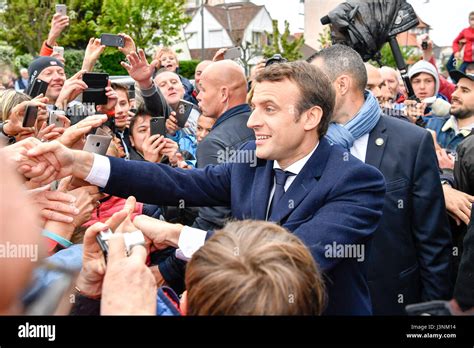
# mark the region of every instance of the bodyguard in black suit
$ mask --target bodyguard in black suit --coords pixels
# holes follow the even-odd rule
[[[336,45],[320,52],[312,63],[323,69],[333,82],[337,96],[333,123],[329,128],[327,136],[331,142],[341,144],[358,158],[379,169],[385,177],[387,191],[381,222],[374,236],[368,270],[369,286],[375,315],[402,315],[407,304],[431,300],[447,299],[451,296],[452,287],[450,279],[452,243],[439,176],[437,160],[431,135],[425,130],[404,121],[382,115],[376,99],[368,92],[364,92],[364,88],[367,83],[367,74],[362,60],[356,52],[347,46]]]

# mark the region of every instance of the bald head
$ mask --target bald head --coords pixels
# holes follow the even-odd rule
[[[213,62],[210,60],[203,60],[196,66],[195,73],[194,78],[195,76],[195,85],[197,90],[199,91],[199,85],[200,79],[202,72]]]
[[[387,92],[386,90],[385,83],[383,79],[379,69],[375,67],[368,63],[365,63],[365,67],[367,72],[367,89],[371,91],[376,98],[381,102],[383,101],[386,96],[383,94]]]
[[[199,84],[199,93],[197,97],[202,113],[206,116],[214,118],[218,118],[227,110],[235,106],[246,103],[247,83],[243,68],[236,63],[230,60],[223,60],[211,64],[202,72]]]

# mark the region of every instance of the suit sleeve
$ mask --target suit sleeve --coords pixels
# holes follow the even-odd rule
[[[457,161],[455,161],[454,176],[455,188],[463,192],[470,194],[474,193],[474,160],[474,136],[470,136],[469,138],[465,140],[458,146],[457,151]]]
[[[163,116],[167,118],[170,114],[172,110],[159,90],[154,84],[150,89],[140,91],[143,98],[146,110],[154,117]]]
[[[340,262],[345,259],[334,257],[326,257],[327,246],[332,246],[335,241],[339,245],[361,245],[369,241],[378,226],[384,202],[385,186],[382,174],[375,168],[360,165],[356,170],[346,171],[347,175],[342,175],[324,204],[309,221],[301,225],[294,230],[294,234],[300,238],[307,246],[323,272],[329,272]],[[290,225],[285,227],[291,230]]]
[[[198,169],[186,170],[178,168],[173,168],[166,165],[141,161],[128,161],[121,159],[109,157],[111,168],[110,176],[104,191],[115,196],[126,198],[132,195],[140,202],[161,205],[174,205],[183,204],[187,206],[209,206],[230,205],[230,165],[226,164]]]
[[[422,301],[446,299],[451,295],[452,287],[450,277],[452,242],[446,211],[443,192],[439,178],[439,174],[433,142],[430,134],[427,131],[420,144],[414,166],[413,198],[412,215],[412,230],[417,252],[417,257],[420,268],[422,287]]]

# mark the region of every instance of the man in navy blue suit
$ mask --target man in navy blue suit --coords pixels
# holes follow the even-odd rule
[[[367,84],[367,72],[361,57],[352,48],[341,45],[335,45],[317,53],[312,63],[323,70],[333,82],[337,96],[333,119],[326,136],[333,143],[342,145],[358,158],[380,170],[385,178],[387,190],[382,218],[373,240],[372,251],[369,261],[368,276],[374,314],[379,315],[403,315],[406,304],[425,301],[450,298],[452,288],[450,274],[452,245],[435,151],[432,138],[429,132],[408,122],[391,117],[384,116],[375,97],[365,89]]]
[[[366,276],[370,242],[382,212],[385,186],[381,173],[376,169],[363,163],[339,146],[331,146],[324,138],[334,106],[334,92],[326,75],[306,62],[274,64],[267,68],[257,77],[252,104],[253,110],[247,125],[255,131],[256,140],[243,146],[222,164],[201,169],[184,170],[153,163],[128,161],[68,149],[56,142],[42,144],[28,153],[32,159],[40,160],[40,155],[55,167],[47,167],[38,181],[44,182],[71,174],[103,188],[105,192],[122,197],[133,195],[141,202],[170,205],[182,201],[189,206],[230,206],[235,219],[269,220],[280,224],[298,237],[307,245],[325,276],[328,302],[325,314],[342,315],[370,315],[372,311]],[[177,253],[183,259],[190,258],[212,233],[140,216],[135,218],[134,224],[148,236],[157,248],[172,246],[178,248]]]

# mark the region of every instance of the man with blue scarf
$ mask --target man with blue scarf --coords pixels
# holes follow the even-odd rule
[[[339,144],[357,158],[379,169],[385,177],[386,185],[386,193],[382,219],[373,239],[368,268],[368,277],[374,315],[400,315],[405,314],[404,308],[407,304],[430,300],[450,298],[452,288],[450,281],[451,249],[452,245],[433,141],[429,132],[412,124],[390,117],[384,116],[375,97],[366,89],[367,73],[360,55],[348,46],[335,45],[316,54],[312,63],[323,70],[330,77],[336,92],[336,103],[332,119],[326,137],[332,144]]]

